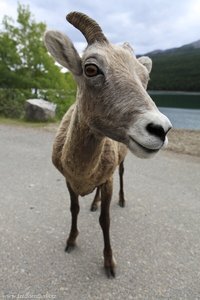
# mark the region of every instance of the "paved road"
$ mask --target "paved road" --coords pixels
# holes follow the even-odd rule
[[[116,279],[107,279],[104,275],[102,264],[102,236],[98,221],[99,212],[91,213],[89,208],[93,195],[80,199],[81,211],[79,221],[80,232],[77,249],[72,254],[65,254],[64,248],[70,222],[69,205],[69,198],[63,178],[51,165],[51,149],[54,133],[44,130],[0,125],[0,242],[0,299],[31,299],[90,300],[101,299],[105,300],[150,299],[200,299],[200,159],[194,157],[174,154],[166,151],[159,154],[154,160],[141,160],[129,155],[126,161],[125,183],[126,189],[127,206],[123,209],[117,205],[118,181],[116,176],[114,193],[111,210],[112,218],[111,231],[114,253],[118,263]]]

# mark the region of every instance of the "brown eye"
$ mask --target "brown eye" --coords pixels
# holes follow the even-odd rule
[[[85,72],[86,76],[91,77],[93,77],[99,74],[100,72],[98,71],[100,71],[98,67],[96,65],[92,64],[87,64],[89,65],[85,65]]]

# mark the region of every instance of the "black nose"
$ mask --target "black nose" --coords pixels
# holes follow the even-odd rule
[[[160,138],[164,143],[165,140],[166,132],[165,132],[163,127],[161,125],[153,124],[155,123],[151,123],[147,125],[146,128],[146,129],[150,134]]]

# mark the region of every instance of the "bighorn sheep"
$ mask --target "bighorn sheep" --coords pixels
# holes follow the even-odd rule
[[[112,252],[109,231],[110,223],[109,210],[113,186],[113,174],[117,166],[122,164],[128,149],[137,156],[141,158],[149,158],[158,152],[167,142],[166,134],[171,129],[171,124],[167,117],[160,112],[146,91],[152,64],[150,58],[146,57],[136,58],[130,45],[126,43],[121,46],[113,45],[109,42],[96,22],[84,14],[77,12],[71,12],[66,16],[69,22],[82,32],[87,41],[88,45],[81,58],[69,38],[58,31],[47,31],[44,38],[47,49],[58,63],[70,70],[74,76],[78,86],[76,102],[68,111],[63,118],[54,142],[52,159],[55,166],[65,177],[71,200],[71,213],[72,217],[71,230],[66,245],[66,252],[74,247],[78,233],[77,220],[79,209],[78,195],[85,196],[97,188],[101,195],[101,209],[99,221],[103,232],[104,242],[104,266],[108,275],[115,276],[115,262]]]

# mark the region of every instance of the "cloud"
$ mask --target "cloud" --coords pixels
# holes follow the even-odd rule
[[[96,20],[101,26],[104,32],[113,43],[121,43],[125,41],[130,42],[137,53],[143,53],[157,49],[163,49],[180,46],[194,41],[200,39],[200,25],[199,18],[200,4],[199,0],[178,0],[174,1],[164,0],[113,0],[105,1],[83,0],[85,1],[78,0],[68,1],[61,0],[57,1],[53,0],[30,0],[22,1],[21,3],[29,4],[31,12],[34,14],[36,20],[46,22],[49,29],[56,29],[68,34],[81,51],[84,44],[85,40],[81,33],[67,22],[65,18],[68,12],[76,10],[84,12]],[[0,5],[0,19],[5,14],[16,17],[17,4],[15,0],[1,0]]]
[[[13,18],[17,17],[16,16],[17,6],[16,1],[11,1],[1,0],[0,5],[0,23],[1,23],[3,16],[7,15]]]

